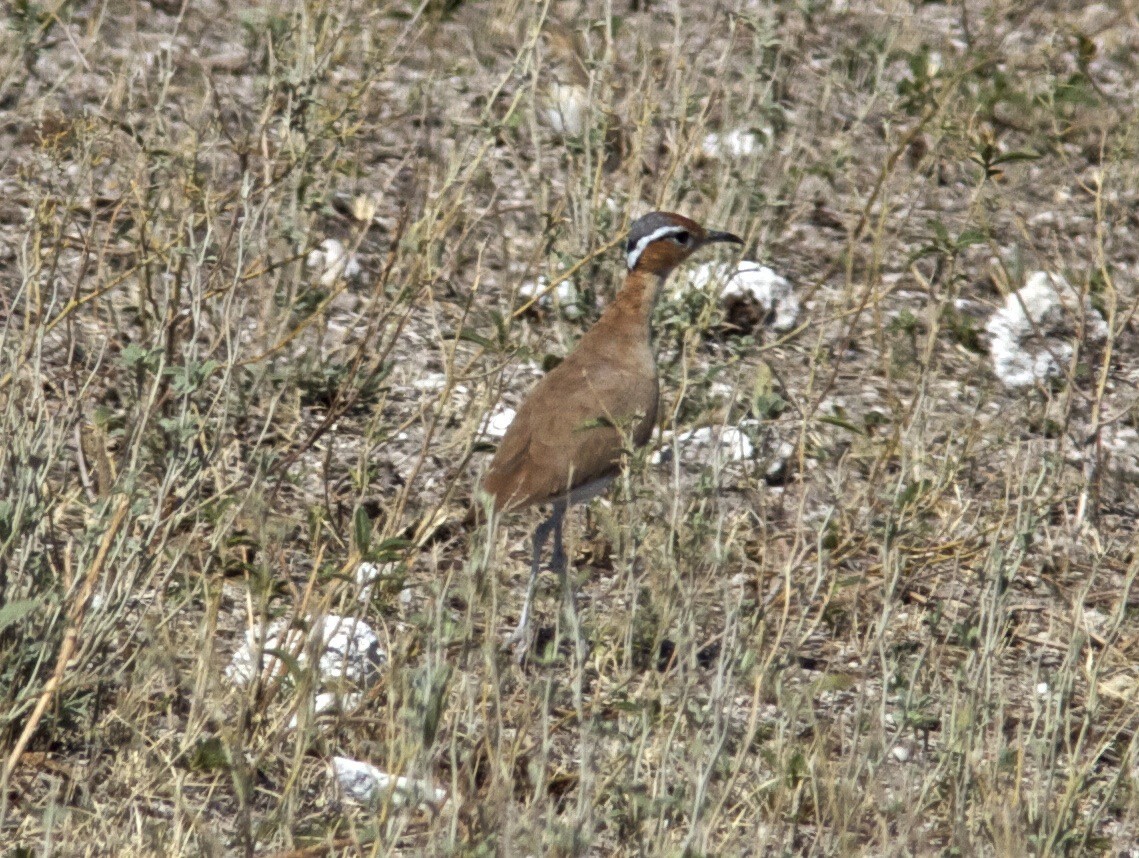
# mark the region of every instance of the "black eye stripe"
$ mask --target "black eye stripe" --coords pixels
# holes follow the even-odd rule
[[[671,241],[684,248],[689,252],[689,248],[693,241],[693,234],[683,226],[674,223],[659,226],[654,229],[648,229],[652,224],[643,224],[630,235],[626,244],[627,262],[630,270],[636,267],[644,251],[651,245],[658,242]]]

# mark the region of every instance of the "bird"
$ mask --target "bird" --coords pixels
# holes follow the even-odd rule
[[[656,423],[659,401],[659,380],[650,321],[662,286],[673,270],[701,248],[720,241],[742,245],[744,240],[729,232],[708,230],[687,217],[672,212],[654,211],[632,222],[625,245],[627,270],[623,286],[595,323],[562,362],[536,383],[515,413],[480,484],[489,503],[492,523],[502,514],[541,504],[551,503],[551,513],[533,532],[530,576],[518,626],[505,642],[514,646],[521,661],[529,646],[530,615],[544,547],[551,533],[555,537],[550,566],[565,582],[567,560],[563,543],[563,520],[568,507],[601,495],[620,470],[626,450],[646,444]]]

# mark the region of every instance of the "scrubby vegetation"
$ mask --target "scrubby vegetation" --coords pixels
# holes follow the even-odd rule
[[[9,855],[616,855],[1122,855],[1139,843],[1136,568],[1139,204],[1137,25],[1130,5],[971,0],[961,3],[438,0],[328,3],[21,2],[8,3],[0,43],[0,433],[0,843]],[[558,581],[542,577],[539,644],[522,667],[499,644],[520,610],[536,511],[511,517],[492,535],[469,515],[472,488],[494,442],[484,416],[518,399],[577,339],[621,281],[623,228],[652,208],[673,209],[747,237],[746,255],[790,280],[802,310],[793,326],[720,302],[715,283],[680,274],[660,304],[657,327],[665,401],[659,435],[606,498],[572,514],[567,537],[581,604],[561,611]],[[993,374],[985,322],[1036,270],[1060,274],[1077,292],[1053,374],[1011,389]],[[365,622],[378,638],[367,670],[322,677],[318,629],[329,615]],[[446,793],[427,803],[391,787],[362,803],[336,785],[331,760],[348,757]],[[701,428],[740,428],[751,449],[686,443]],[[227,669],[242,646],[263,671]],[[1091,311],[1104,319],[1106,335],[1086,336]]]

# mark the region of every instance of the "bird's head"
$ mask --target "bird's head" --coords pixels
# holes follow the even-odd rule
[[[628,270],[654,274],[663,278],[699,248],[711,243],[724,242],[743,244],[742,238],[728,232],[710,231],[688,218],[675,213],[657,211],[643,216],[632,224],[626,245]]]

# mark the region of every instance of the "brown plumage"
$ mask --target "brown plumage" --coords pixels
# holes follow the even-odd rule
[[[635,273],[595,326],[582,338],[577,348],[537,384],[518,411],[500,445],[483,485],[501,511],[544,502],[618,470],[621,450],[631,443],[640,446],[648,440],[655,422],[659,395],[656,367],[647,334],[647,319],[656,285],[652,276]]]
[[[656,421],[659,399],[659,383],[651,336],[651,316],[661,288],[670,272],[701,246],[720,241],[743,243],[731,233],[709,232],[690,219],[672,213],[654,212],[633,223],[627,246],[628,271],[623,288],[568,357],[538,383],[523,402],[501,442],[482,484],[499,513],[550,501],[554,512],[535,532],[531,576],[520,623],[511,639],[525,652],[530,608],[542,549],[551,529],[555,536],[553,567],[563,575],[566,563],[561,536],[562,519],[567,505],[599,494],[619,470],[624,450],[647,443]]]

